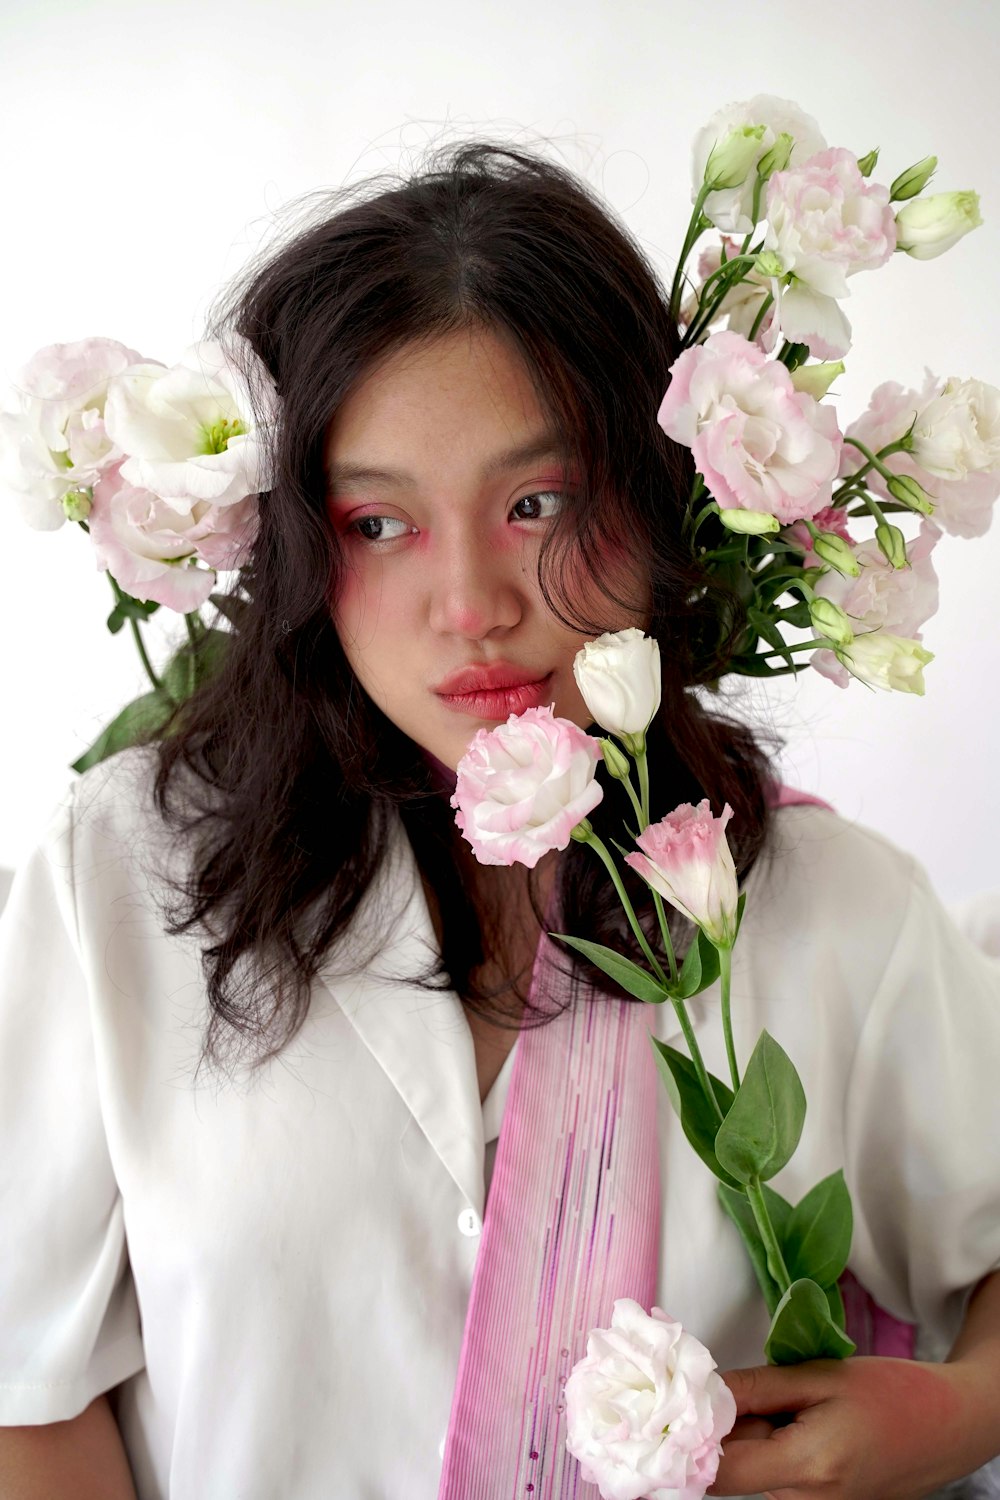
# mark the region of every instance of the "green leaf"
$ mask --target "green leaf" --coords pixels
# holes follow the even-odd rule
[[[797,628],[808,629],[811,625],[811,617],[808,602],[802,601],[794,605],[787,607],[780,611],[778,618]]]
[[[791,666],[793,659],[787,648],[787,644],[770,615],[753,606],[747,609],[747,619],[761,637],[776,651],[781,653]]]
[[[704,1095],[693,1062],[683,1053],[651,1037],[655,1059],[672,1105],[690,1144],[709,1168],[724,1183],[738,1189],[736,1180],[721,1167],[715,1153],[714,1144],[719,1125],[718,1116]],[[724,1115],[732,1106],[733,1092],[720,1080],[709,1074],[709,1079]]]
[[[797,1279],[785,1292],[774,1313],[765,1348],[765,1355],[769,1364],[786,1365],[821,1358],[845,1358],[854,1353],[857,1346],[833,1322],[826,1293],[816,1282],[809,1279]]]
[[[196,688],[216,672],[222,664],[230,644],[228,632],[210,628],[198,641],[195,647],[187,644],[177,651],[162,673],[162,681],[167,692],[175,702],[180,703],[189,698]]]
[[[561,940],[584,955],[589,961],[606,973],[629,993],[642,1000],[651,1003],[662,1003],[666,997],[663,988],[655,977],[624,956],[611,949],[599,944],[557,933],[550,933],[549,936]]]
[[[125,616],[120,610],[117,604],[111,609],[106,621],[107,629],[113,634],[118,633],[123,627],[125,623]]]
[[[102,732],[90,748],[72,764],[72,769],[80,773],[106,759],[118,751],[153,737],[167,721],[173,711],[173,705],[160,693],[150,692],[128,704]]]
[[[699,927],[689,948],[678,976],[678,983],[673,992],[678,998],[687,999],[711,986],[720,975],[719,952]]]
[[[781,1246],[790,1275],[794,1278],[811,1278],[824,1288],[835,1284],[845,1267],[850,1249],[853,1225],[851,1200],[842,1171],[838,1170],[818,1183],[794,1208]]]
[[[757,1176],[762,1182],[770,1179],[787,1163],[797,1146],[804,1122],[806,1103],[803,1088],[793,1065],[784,1051],[766,1030],[761,1033],[747,1066],[741,1086],[716,1138],[715,1149],[721,1165],[743,1184]]]
[[[838,1284],[834,1283],[834,1285],[823,1287],[827,1298],[831,1316],[836,1325],[843,1330],[846,1326],[846,1315],[842,1296]]]
[[[760,1236],[750,1203],[742,1189],[720,1182],[718,1193],[721,1204],[741,1234],[769,1312],[773,1316],[782,1295],[781,1289],[768,1270],[766,1249]],[[762,1184],[762,1191],[773,1227],[780,1242],[783,1229],[793,1208],[780,1194]]]

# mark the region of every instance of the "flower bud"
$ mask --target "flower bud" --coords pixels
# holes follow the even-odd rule
[[[912,509],[930,517],[934,512],[934,506],[931,500],[918,482],[909,475],[896,475],[887,481],[887,489],[893,498]]]
[[[815,597],[809,604],[810,617],[814,626],[828,639],[840,645],[849,645],[854,638],[854,633],[849,618],[840,606],[836,605],[833,601],[823,597]]]
[[[595,640],[586,642],[574,658],[573,671],[577,686],[595,722],[611,733],[621,737],[643,734],[659,708],[661,697],[661,672],[659,646],[656,640],[633,627],[617,632],[606,632]]]
[[[818,534],[813,541],[813,550],[819,558],[844,576],[856,577],[860,576],[860,566],[853,551],[847,542],[838,533],[826,531]]]
[[[900,529],[891,523],[883,522],[878,524],[875,535],[880,551],[894,569],[900,569],[908,566],[904,535]]]
[[[591,836],[593,829],[589,818],[585,817],[579,823],[574,826],[570,833],[570,838],[576,841],[586,843]]]
[[[836,649],[837,659],[852,675],[874,688],[907,692],[922,696],[924,692],[923,667],[934,659],[934,654],[929,652],[913,639],[901,638],[883,630],[875,630],[857,636],[847,646]]]
[[[858,160],[858,167],[862,177],[869,178],[878,160],[880,148],[875,148],[864,157]]]
[[[736,508],[719,509],[719,519],[728,530],[740,534],[763,535],[776,532],[781,528],[777,518],[769,513]]]
[[[757,165],[757,173],[761,180],[765,181],[776,171],[783,171],[787,168],[792,150],[794,146],[794,136],[787,132],[781,132],[770,149],[766,152]]]
[[[747,125],[732,130],[713,147],[705,167],[704,182],[714,191],[736,188],[744,183],[755,160],[766,129],[765,125]]]
[[[92,490],[88,488],[81,490],[70,490],[62,498],[62,508],[68,520],[72,522],[80,522],[86,520],[92,510]]]
[[[609,738],[601,737],[600,742],[605,764],[609,773],[613,778],[624,781],[628,779],[630,772],[629,761],[625,754]]]
[[[846,370],[843,360],[799,366],[792,374],[791,379],[795,391],[806,393],[818,401],[827,394],[832,384]]]
[[[966,234],[983,223],[979,210],[979,195],[972,191],[940,194],[907,202],[896,214],[897,248],[920,260],[931,259],[945,252]]]
[[[938,161],[937,156],[931,155],[907,169],[894,180],[890,189],[890,201],[901,201],[916,197],[928,183],[937,167]]]

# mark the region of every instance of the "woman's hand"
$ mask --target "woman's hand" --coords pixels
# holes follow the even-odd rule
[[[936,1364],[901,1359],[855,1357],[843,1361],[822,1360],[784,1367],[765,1366],[726,1372],[723,1377],[737,1400],[737,1422],[723,1446],[723,1455],[710,1496],[748,1496],[763,1493],[785,1500],[915,1500],[980,1466],[991,1454],[982,1451],[983,1393],[975,1372],[958,1363]]]

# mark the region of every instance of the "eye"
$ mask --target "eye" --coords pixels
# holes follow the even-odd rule
[[[516,511],[519,507],[529,504],[533,505],[539,502],[552,501],[556,502],[552,512],[557,508],[564,498],[562,492],[556,491],[543,491],[526,495],[517,501],[512,509]],[[538,514],[536,515],[520,516],[519,519],[526,520],[532,520],[549,519],[549,515]]]
[[[346,529],[348,533],[355,533],[368,543],[377,546],[397,539],[411,529],[408,524],[398,518],[373,514],[367,514],[352,522]],[[402,528],[400,533],[385,535],[383,528],[394,524]],[[368,531],[369,526],[374,530]]]

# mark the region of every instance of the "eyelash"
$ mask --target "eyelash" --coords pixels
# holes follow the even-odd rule
[[[366,547],[378,550],[386,547],[395,541],[402,540],[402,536],[376,538],[366,537],[359,529],[362,524],[375,520],[394,521],[404,524],[398,517],[384,516],[373,513],[369,513],[348,524],[346,533],[355,535]],[[547,496],[557,496],[560,500],[564,498],[564,492],[556,490],[544,490],[530,493],[519,498],[512,509],[526,501]],[[539,515],[538,517],[522,517],[520,520],[540,522],[551,518]]]

